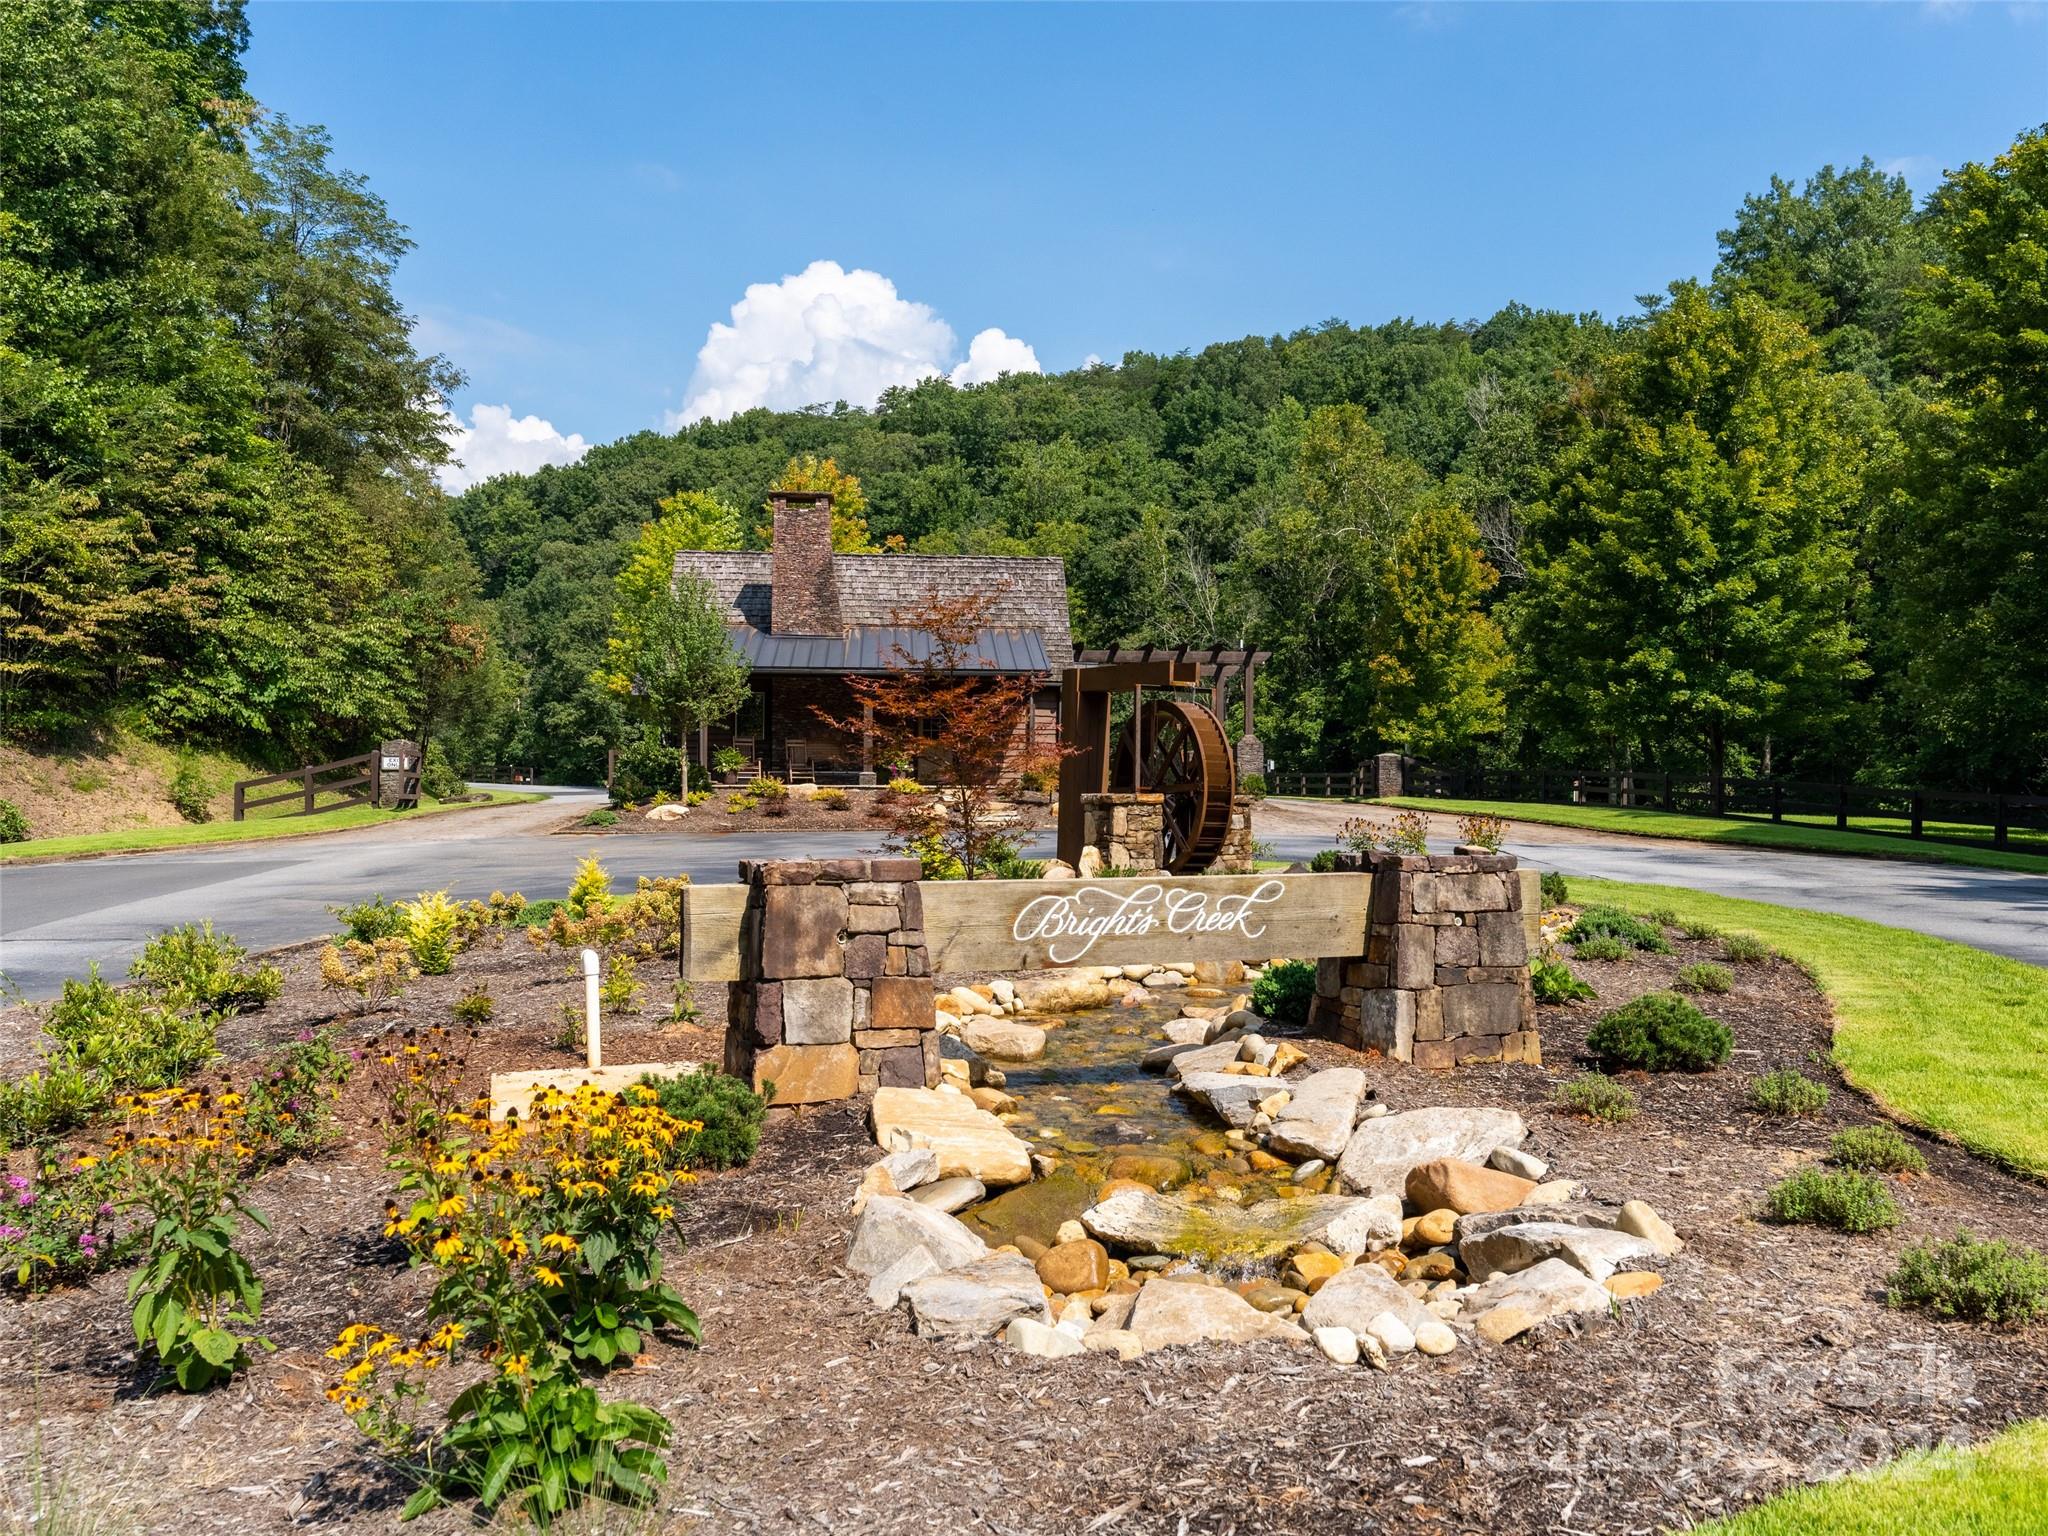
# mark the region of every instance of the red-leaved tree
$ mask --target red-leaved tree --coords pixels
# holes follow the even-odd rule
[[[898,841],[924,858],[930,875],[956,860],[966,878],[973,878],[1006,839],[991,817],[994,802],[1016,789],[1023,774],[1047,772],[1063,750],[1054,742],[1027,744],[1022,728],[1043,675],[998,673],[977,642],[990,625],[993,595],[946,597],[929,591],[922,602],[894,610],[890,623],[925,637],[915,651],[897,643],[885,674],[847,677],[848,688],[863,713],[841,718],[820,709],[816,712],[834,729],[853,734],[872,731],[884,763],[918,763],[920,776],[934,784],[933,797],[888,797],[883,810]]]

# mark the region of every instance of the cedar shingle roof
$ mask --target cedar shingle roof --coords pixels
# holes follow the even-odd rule
[[[993,597],[989,617],[990,626],[1036,632],[1042,639],[1046,658],[1055,674],[1073,662],[1063,561],[1057,557],[1027,557],[835,554],[833,558],[842,622],[850,629],[891,625],[896,609],[917,603],[928,591],[949,598],[988,592]],[[687,551],[677,554],[673,571],[703,578],[726,609],[728,622],[764,632],[770,630],[771,554],[766,551]]]

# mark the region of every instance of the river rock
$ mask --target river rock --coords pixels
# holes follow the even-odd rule
[[[1535,1182],[1541,1181],[1548,1170],[1548,1165],[1541,1159],[1525,1151],[1512,1147],[1496,1147],[1486,1160],[1489,1167]]]
[[[1646,1202],[1639,1200],[1625,1202],[1613,1223],[1616,1230],[1638,1237],[1647,1242],[1662,1256],[1674,1255],[1684,1246],[1683,1241],[1671,1226]]]
[[[1147,1049],[1139,1058],[1140,1069],[1149,1072],[1169,1070],[1171,1063],[1184,1053],[1200,1049],[1198,1045],[1169,1043]]]
[[[1389,1356],[1408,1353],[1415,1348],[1416,1336],[1412,1328],[1391,1312],[1381,1312],[1368,1321],[1363,1331],[1364,1335],[1376,1339]]]
[[[1610,1304],[1610,1292],[1563,1259],[1550,1258],[1517,1273],[1495,1275],[1465,1294],[1462,1319],[1471,1323],[1482,1338],[1498,1344],[1557,1316],[1570,1313],[1606,1311]]]
[[[1358,1337],[1351,1329],[1341,1326],[1323,1326],[1312,1329],[1312,1337],[1319,1350],[1335,1364],[1348,1366],[1358,1363],[1360,1353]]]
[[[950,1214],[955,1213],[986,1198],[986,1188],[979,1180],[968,1177],[954,1177],[916,1188],[909,1197],[916,1202]]]
[[[1415,1349],[1427,1356],[1440,1356],[1454,1351],[1458,1343],[1457,1335],[1446,1323],[1432,1316],[1414,1330]]]
[[[1178,1158],[1162,1154],[1124,1153],[1111,1158],[1105,1170],[1105,1178],[1133,1180],[1156,1190],[1168,1189],[1186,1182],[1189,1177],[1188,1165]]]
[[[905,1286],[902,1294],[917,1334],[925,1337],[975,1339],[991,1336],[1017,1317],[1027,1317],[1050,1326],[1051,1320],[1040,1281],[1030,1261],[1017,1254],[996,1253],[956,1269],[918,1279]]]
[[[1378,1265],[1360,1264],[1332,1277],[1320,1287],[1302,1313],[1303,1323],[1310,1328],[1340,1324],[1363,1336],[1372,1332],[1369,1326],[1382,1313],[1390,1314],[1412,1331],[1429,1316],[1426,1308]]]
[[[1251,1259],[1271,1258],[1313,1239],[1338,1249],[1333,1231],[1350,1219],[1344,1238],[1357,1241],[1360,1231],[1376,1231],[1387,1225],[1386,1212],[1354,1197],[1310,1195],[1263,1201],[1244,1209],[1222,1201],[1194,1202],[1179,1196],[1123,1191],[1081,1213],[1081,1221],[1093,1235],[1104,1242],[1142,1253],[1164,1253],[1212,1260],[1225,1257]]]
[[[1269,1078],[1245,1076],[1214,1071],[1182,1074],[1176,1090],[1202,1101],[1217,1116],[1233,1127],[1246,1130],[1252,1126],[1260,1112],[1260,1105],[1275,1094],[1276,1086]]]
[[[1115,1353],[1120,1360],[1127,1362],[1137,1359],[1145,1352],[1144,1341],[1136,1334],[1124,1328],[1095,1328],[1083,1337],[1082,1344],[1087,1351]]]
[[[1360,1068],[1325,1069],[1291,1085],[1292,1097],[1275,1119],[1268,1142],[1275,1150],[1306,1158],[1332,1160],[1340,1157],[1348,1145],[1366,1087],[1366,1076]]]
[[[1448,1208],[1459,1215],[1518,1208],[1535,1185],[1530,1180],[1460,1159],[1445,1158],[1429,1161],[1410,1170],[1405,1182],[1406,1199],[1425,1213]]]
[[[1178,1045],[1198,1047],[1207,1043],[1210,1030],[1210,1020],[1198,1017],[1185,1017],[1167,1021],[1163,1031],[1168,1042]]]
[[[896,1191],[907,1193],[929,1184],[941,1177],[936,1156],[929,1148],[914,1148],[909,1150],[890,1153],[880,1160],[879,1166],[885,1169]]]
[[[1261,1312],[1233,1291],[1215,1286],[1156,1280],[1143,1287],[1133,1307],[1127,1328],[1148,1351],[1173,1345],[1212,1342],[1232,1343],[1265,1340],[1307,1343],[1307,1335],[1282,1316]]]
[[[1345,1258],[1332,1252],[1305,1249],[1292,1254],[1282,1278],[1287,1285],[1312,1295],[1325,1283],[1348,1267]]]
[[[1112,999],[1108,986],[1094,968],[1079,971],[1051,970],[1028,972],[1013,978],[1018,1007],[1032,1013],[1055,1015],[1107,1006]]]
[[[1452,1240],[1462,1243],[1503,1227],[1538,1221],[1606,1229],[1614,1226],[1615,1208],[1590,1202],[1572,1202],[1562,1205],[1545,1206],[1538,1212],[1525,1207],[1507,1211],[1478,1213],[1456,1217]]]
[[[1021,1247],[1027,1237],[1041,1245],[1041,1250],[1052,1247],[1062,1224],[1080,1216],[1096,1199],[1094,1182],[1074,1166],[1064,1166],[1039,1179],[1006,1191],[974,1209],[964,1219],[967,1226],[995,1247],[1014,1242]]]
[[[1481,1161],[1497,1146],[1519,1146],[1527,1133],[1520,1115],[1504,1109],[1437,1107],[1366,1119],[1353,1133],[1339,1161],[1339,1178],[1346,1188],[1367,1194],[1403,1191],[1409,1170],[1442,1157]]]
[[[876,1194],[868,1200],[854,1227],[846,1260],[848,1270],[872,1278],[899,1265],[907,1253],[914,1249],[925,1249],[941,1272],[972,1262],[988,1252],[983,1240],[948,1214],[900,1195]]]
[[[1617,1298],[1630,1299],[1648,1296],[1664,1285],[1663,1276],[1651,1271],[1625,1271],[1610,1275],[1603,1283],[1606,1289]]]
[[[1596,1282],[1605,1279],[1624,1264],[1658,1257],[1653,1244],[1626,1232],[1538,1220],[1501,1227],[1460,1244],[1460,1254],[1470,1276],[1482,1282],[1499,1273],[1518,1273],[1549,1259],[1564,1260]]]
[[[973,1177],[988,1185],[1020,1184],[1031,1178],[1030,1147],[963,1094],[927,1089],[881,1087],[874,1096],[871,1118],[877,1143],[890,1150],[930,1149],[936,1156],[941,1177]]]
[[[961,1038],[972,1049],[991,1060],[1021,1062],[1037,1060],[1044,1055],[1046,1036],[1044,1029],[1007,1016],[976,1015],[963,1020]]]
[[[1221,1073],[1225,1067],[1237,1061],[1238,1039],[1235,1033],[1228,1033],[1209,1044],[1175,1055],[1168,1067],[1168,1072],[1179,1082],[1192,1075]]]
[[[1401,1225],[1401,1202],[1399,1196],[1389,1194],[1367,1197],[1322,1197],[1327,1198],[1354,1198],[1354,1203],[1333,1217],[1321,1238],[1334,1252],[1344,1255],[1373,1253],[1399,1241]]]
[[[952,1032],[940,1030],[939,1043],[943,1074],[946,1070],[946,1064],[954,1063],[965,1064],[969,1087],[978,1088],[990,1085],[990,1068],[986,1059],[970,1048],[958,1036],[957,1029]]]
[[[1523,1202],[1523,1206],[1546,1206],[1572,1203],[1583,1198],[1588,1188],[1580,1181],[1564,1178],[1536,1184],[1526,1195]]]
[[[1021,1354],[1042,1358],[1057,1358],[1080,1355],[1084,1352],[1082,1339],[1057,1327],[1049,1327],[1041,1321],[1020,1315],[1009,1322],[1003,1334],[1004,1343]]]

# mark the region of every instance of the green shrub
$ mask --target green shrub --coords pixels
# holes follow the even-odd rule
[[[0,1151],[32,1145],[84,1124],[103,1112],[111,1102],[116,1089],[107,1073],[54,1059],[18,1080],[0,1083]]]
[[[1565,936],[1566,941],[1576,945],[1598,938],[1613,938],[1635,949],[1655,953],[1670,953],[1670,947],[1662,932],[1650,923],[1613,907],[1593,906],[1584,909]]]
[[[1650,992],[1603,1015],[1588,1034],[1587,1047],[1607,1062],[1650,1071],[1705,1071],[1726,1061],[1732,1050],[1732,1033],[1726,1026],[1705,1016],[1687,1000],[1668,992]]]
[[[1240,792],[1254,799],[1264,799],[1269,793],[1268,784],[1264,775],[1260,773],[1250,773],[1241,776],[1239,782]]]
[[[211,820],[212,787],[196,757],[188,753],[180,753],[168,790],[168,798],[184,819],[195,824]]]
[[[924,880],[957,880],[966,877],[963,862],[945,843],[937,833],[928,833],[909,840],[903,849],[904,853],[919,860]]]
[[[400,905],[388,902],[380,893],[368,901],[345,906],[330,906],[328,910],[342,922],[343,931],[340,937],[362,943],[374,944],[377,940],[398,936],[403,932],[405,921]]]
[[[1721,930],[1712,923],[1698,919],[1686,919],[1676,925],[1684,937],[1693,940],[1711,940],[1721,937]]]
[[[240,1009],[265,1005],[275,1000],[282,989],[282,973],[270,963],[244,968],[247,951],[228,934],[215,934],[211,920],[163,931],[148,941],[128,972],[168,1008]]]
[[[1622,960],[1636,953],[1634,946],[1619,938],[1602,934],[1574,944],[1574,958],[1584,961],[1609,962]]]
[[[337,1048],[330,1030],[302,1031],[297,1039],[272,1055],[250,1081],[245,1092],[245,1126],[252,1134],[247,1138],[276,1157],[305,1155],[331,1140],[334,1101],[354,1070],[351,1057]]]
[[[1315,995],[1316,967],[1309,961],[1289,960],[1268,967],[1254,984],[1250,996],[1252,1010],[1277,1023],[1298,1027],[1306,1026],[1311,1002]]]
[[[1791,1069],[1781,1069],[1756,1077],[1749,1085],[1748,1100],[1751,1107],[1761,1113],[1785,1116],[1796,1116],[1817,1113],[1826,1106],[1830,1095],[1827,1086]]]
[[[700,1124],[702,1128],[690,1136],[680,1161],[692,1167],[722,1169],[747,1163],[756,1152],[768,1098],[751,1090],[744,1080],[708,1068],[676,1077],[646,1077],[642,1081],[657,1092],[660,1107],[673,1117]]]
[[[1678,971],[1675,984],[1680,991],[1719,995],[1728,993],[1732,987],[1732,975],[1725,967],[1709,962],[1697,962],[1683,967]]]
[[[735,747],[729,745],[712,752],[711,761],[713,770],[721,775],[728,775],[738,770],[747,761],[742,753]]]
[[[467,795],[469,787],[455,772],[442,745],[436,741],[429,744],[422,759],[420,785],[423,794],[436,800],[446,801]]]
[[[988,872],[993,878],[1011,880],[1037,880],[1043,877],[1047,861],[1039,859],[1024,858],[1012,852],[999,859],[993,859],[986,866]]]
[[[487,987],[480,982],[466,989],[456,1000],[452,1006],[452,1012],[459,1021],[474,1028],[490,1023],[494,1010],[494,1001]]]
[[[580,825],[591,827],[609,827],[616,826],[620,819],[618,813],[609,807],[597,807],[587,812],[580,820]]]
[[[28,822],[18,807],[8,800],[0,799],[0,844],[21,842],[29,839],[30,833]]]
[[[849,805],[849,798],[845,789],[837,787],[824,787],[817,789],[812,798],[813,803],[820,808],[833,811],[839,811],[847,809]]]
[[[1927,1167],[1925,1157],[1902,1134],[1897,1127],[1887,1122],[1838,1131],[1830,1141],[1829,1160],[1841,1167],[1883,1173],[1923,1173]]]
[[[2048,1317],[2048,1254],[2000,1240],[1980,1241],[1965,1229],[1946,1243],[1923,1242],[1906,1250],[1887,1284],[1886,1301],[1891,1307],[1920,1307],[1938,1317],[2016,1326]]]
[[[1647,910],[1642,915],[1644,921],[1660,928],[1669,928],[1676,927],[1678,923],[1678,916],[1675,910],[1668,907],[1660,907]]]
[[[412,954],[413,963],[423,975],[443,975],[452,970],[455,953],[459,947],[460,911],[445,891],[422,892],[414,901],[398,904],[403,920],[402,933]]]
[[[1741,933],[1731,933],[1721,936],[1723,958],[1734,963],[1757,964],[1769,961],[1774,953],[1769,945],[1753,935]]]
[[[1561,960],[1539,957],[1530,963],[1532,992],[1538,1004],[1561,1004],[1572,1001],[1590,999],[1596,996],[1595,989],[1574,975]]]
[[[1553,1094],[1553,1104],[1562,1109],[1589,1119],[1609,1123],[1620,1123],[1632,1119],[1640,1109],[1635,1094],[1626,1087],[1597,1072],[1585,1072],[1576,1078],[1558,1085]]]
[[[546,928],[556,913],[567,908],[561,899],[546,898],[526,903],[518,919],[524,926]]]
[[[119,989],[101,977],[95,964],[85,980],[68,980],[44,1020],[44,1030],[53,1043],[51,1062],[105,1074],[115,1088],[156,1089],[170,1086],[215,1056],[215,1035],[220,1015],[204,1010],[185,1012],[152,998],[140,989]]]
[[[1541,900],[1546,909],[1565,905],[1569,899],[1567,880],[1561,871],[1547,870],[1541,873],[1539,887]]]
[[[1324,849],[1315,853],[1309,862],[1309,869],[1313,872],[1333,872],[1337,870],[1339,855],[1336,849]]]
[[[1768,1194],[1765,1214],[1771,1221],[1825,1226],[1848,1233],[1861,1234],[1892,1228],[1901,1220],[1897,1204],[1882,1180],[1864,1173],[1844,1170],[1830,1171],[1809,1167],[1779,1182]]]
[[[683,755],[679,749],[664,746],[655,733],[647,732],[638,740],[621,749],[615,763],[609,794],[616,804],[636,803],[654,799],[668,799],[683,791]]]

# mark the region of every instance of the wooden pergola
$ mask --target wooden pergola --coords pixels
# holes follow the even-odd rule
[[[1244,714],[1241,735],[1256,738],[1254,722],[1254,681],[1257,669],[1271,658],[1271,652],[1208,647],[1147,645],[1083,651],[1077,659],[1080,665],[1095,666],[1171,661],[1177,674],[1184,675],[1191,666],[1197,688],[1204,682],[1210,684],[1210,707],[1220,720],[1225,718],[1226,686],[1233,677],[1241,677]]]

